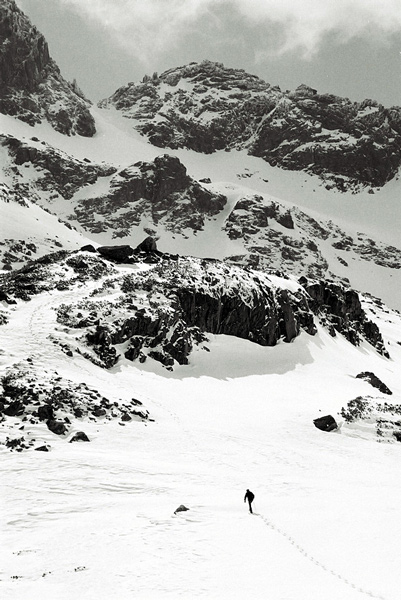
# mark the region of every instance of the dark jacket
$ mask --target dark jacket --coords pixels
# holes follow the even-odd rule
[[[244,503],[247,499],[250,503],[253,502],[255,495],[249,490],[247,490],[244,499]]]

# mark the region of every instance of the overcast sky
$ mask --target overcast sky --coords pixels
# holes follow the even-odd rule
[[[144,74],[160,73],[169,68],[205,59],[222,62],[229,67],[241,68],[284,90],[295,88],[303,82],[322,92],[331,92],[357,101],[372,97],[386,106],[401,105],[401,0],[15,0],[47,39],[51,55],[57,62],[64,76],[70,80],[76,78],[79,85],[89,98],[96,100],[109,96],[119,87],[130,81],[140,81]]]

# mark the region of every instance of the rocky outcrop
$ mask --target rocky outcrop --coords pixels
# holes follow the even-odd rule
[[[5,445],[11,450],[15,449],[18,451],[32,449],[47,451],[49,446],[38,446],[38,439],[45,423],[50,432],[58,436],[66,436],[76,424],[82,426],[82,421],[111,420],[118,419],[122,421],[147,421],[150,415],[145,409],[137,410],[138,400],[134,399],[127,402],[112,400],[103,396],[98,390],[89,387],[84,383],[75,383],[59,376],[56,372],[44,371],[42,367],[35,367],[31,358],[25,360],[7,369],[0,383],[0,420],[7,421],[8,429],[22,430],[29,425],[23,438],[16,438]],[[69,441],[89,441],[85,433],[78,430]]]
[[[31,165],[37,173],[37,177],[33,176],[31,180],[35,188],[53,193],[58,192],[62,198],[69,199],[81,188],[86,185],[95,183],[99,177],[106,177],[116,172],[116,168],[104,164],[100,165],[92,163],[88,160],[79,160],[45,143],[30,144],[11,136],[0,135],[0,145],[6,148],[14,164],[18,175],[18,167],[25,165]],[[17,184],[20,191],[27,189],[27,195],[30,195],[26,184]]]
[[[302,276],[299,281],[311,298],[310,307],[314,314],[318,315],[322,324],[329,328],[331,335],[335,336],[338,331],[355,345],[359,345],[361,339],[364,338],[376,348],[379,353],[388,358],[389,354],[385,348],[382,336],[377,325],[368,319],[361,305],[359,296],[356,291],[331,282],[322,281],[312,281]]]
[[[341,190],[357,185],[381,186],[395,176],[401,163],[401,108],[394,107],[387,109],[371,99],[358,103],[329,94],[322,94],[302,84],[294,92],[285,92],[242,70],[226,68],[220,63],[204,61],[168,70],[159,76],[147,77],[140,83],[131,83],[119,89],[109,98],[98,105],[102,108],[115,107],[133,122],[135,127],[156,146],[173,148],[186,147],[198,152],[209,153],[223,149],[246,148],[250,154],[261,157],[272,165],[298,170],[303,169],[321,176],[329,186],[335,185]]]
[[[2,0],[0,7],[0,38],[2,45],[0,56],[0,112],[14,116],[32,125],[46,119],[58,132],[69,135],[74,133],[87,137],[93,136],[96,131],[94,120],[89,110],[90,103],[84,97],[75,83],[68,83],[61,75],[59,69],[50,56],[47,42],[43,36],[30,22],[13,0]]]
[[[111,178],[109,191],[105,195],[84,199],[78,202],[71,218],[93,233],[104,231],[110,227],[114,229],[113,237],[124,237],[129,235],[133,227],[138,226],[144,217],[156,226],[160,224],[166,230],[179,233],[188,228],[196,232],[202,230],[207,219],[211,219],[221,211],[227,202],[225,196],[211,192],[202,186],[188,175],[185,167],[178,158],[168,155],[163,155],[150,162],[139,162],[118,172]]]
[[[291,342],[303,329],[313,336],[316,332],[313,316],[308,307],[308,298],[300,286],[297,291],[286,287],[283,279],[283,289],[276,289],[265,274],[227,265],[219,261],[175,256],[164,254],[159,257],[159,262],[151,269],[124,276],[119,284],[122,294],[116,302],[99,304],[85,303],[60,307],[57,320],[64,325],[86,330],[84,339],[94,353],[93,360],[107,368],[114,366],[119,358],[117,349],[125,344],[124,356],[130,360],[146,361],[149,356],[171,370],[176,364],[187,365],[194,346],[204,346],[207,334],[225,334],[245,339],[264,346],[274,346],[280,340]]]
[[[365,431],[365,436],[372,438],[381,443],[392,443],[401,442],[401,404],[391,404],[387,402],[381,402],[380,398],[369,396],[359,396],[348,402],[346,406],[341,409],[340,413],[346,422],[345,431],[348,425],[352,431],[353,423],[362,423],[364,427],[358,427],[358,438]]]
[[[362,372],[355,376],[358,379],[362,379],[366,381],[375,388],[379,390],[380,392],[388,395],[392,395],[392,391],[372,372]]]

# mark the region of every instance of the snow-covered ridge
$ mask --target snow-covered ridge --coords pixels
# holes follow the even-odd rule
[[[57,309],[57,319],[62,325],[77,331],[76,347],[70,347],[70,351],[77,351],[97,364],[109,368],[117,364],[121,356],[144,363],[149,357],[168,367],[188,364],[193,347],[204,344],[208,334],[224,334],[249,340],[263,346],[275,346],[280,340],[291,342],[303,330],[312,336],[317,333],[315,313],[334,337],[338,331],[356,346],[365,338],[384,356],[389,356],[378,327],[367,318],[356,292],[333,283],[303,279],[299,281],[274,271],[264,273],[210,259],[200,259],[160,253],[154,246],[143,244],[135,251],[124,245],[113,254],[110,248],[89,249],[76,253],[61,251],[33,262],[19,271],[2,277],[3,298],[10,301],[14,298],[26,300],[44,292],[77,290],[80,296],[60,303]],[[109,260],[119,261],[135,265],[134,270],[121,274]],[[111,257],[105,260],[102,255]]]
[[[400,165],[399,154],[401,111],[399,107],[385,108],[371,99],[358,104],[330,94],[322,94],[302,84],[294,92],[285,92],[242,70],[225,68],[221,63],[203,61],[144,78],[140,83],[131,83],[117,90],[110,98],[99,103],[100,108],[116,107],[143,134],[156,146],[174,148],[189,148],[199,152],[208,153],[221,149],[246,148],[251,155],[259,156],[271,164],[294,170],[303,169],[323,177],[330,184],[341,190],[360,185],[381,186],[394,177]]]

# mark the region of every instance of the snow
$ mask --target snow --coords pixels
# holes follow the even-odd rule
[[[69,358],[52,342],[51,335],[72,344],[75,334],[56,323],[55,307],[89,293],[91,288],[70,291],[46,293],[12,307],[1,305],[11,321],[0,328],[0,375],[12,364],[30,357],[39,373],[52,369],[75,383],[84,381],[111,399],[139,398],[156,422],[90,422],[82,424],[92,443],[69,444],[43,426],[38,435],[51,445],[51,452],[10,452],[0,444],[2,541],[0,552],[0,596],[9,600],[78,598],[82,600],[191,598],[224,599],[324,600],[398,599],[401,580],[398,559],[401,549],[401,522],[399,515],[401,446],[397,443],[378,443],[371,428],[347,425],[329,434],[317,430],[312,422],[318,415],[337,414],[350,399],[369,393],[383,400],[384,396],[354,376],[361,371],[372,371],[394,391],[390,402],[400,405],[401,315],[364,300],[366,309],[379,324],[392,359],[381,358],[366,342],[357,349],[339,335],[333,339],[321,326],[316,337],[303,333],[291,343],[268,348],[228,336],[210,336],[209,349],[195,348],[189,366],[177,366],[172,373],[150,359],[142,365],[121,359],[114,368],[106,372],[77,354]],[[341,193],[326,189],[316,176],[277,169],[241,150],[202,155],[186,150],[167,151],[185,163],[189,174],[197,179],[211,177],[209,189],[226,194],[228,202],[220,217],[207,223],[204,231],[188,239],[165,232],[162,250],[218,257],[245,251],[241,241],[217,243],[222,224],[239,197],[258,193],[288,208],[300,207],[319,220],[331,218],[350,235],[362,230],[386,243],[398,244],[400,215],[399,179],[395,178],[380,190]],[[29,141],[33,135],[76,157],[125,167],[139,160],[150,161],[165,151],[149,145],[116,110],[94,110],[98,132],[93,139],[58,134],[47,123],[34,127],[0,114],[1,131]],[[80,247],[90,239],[61,225],[56,218],[29,201],[28,207],[0,201],[2,238],[23,238],[40,242],[42,252],[53,250],[54,237],[67,248]],[[353,253],[339,252],[351,265],[336,271],[391,303],[395,304],[400,272],[353,260]],[[107,191],[111,178],[102,178],[78,192],[73,201]],[[249,515],[242,498],[247,487],[255,492],[254,515]],[[296,291],[298,283],[269,275],[270,283]],[[12,420],[0,424],[0,440],[7,435]],[[332,265],[338,254],[323,240]],[[178,505],[185,504],[191,510],[173,515]],[[246,185],[240,185],[237,175],[247,173]],[[131,235],[142,242],[140,228]]]
[[[139,367],[123,359],[110,371],[102,370],[76,354],[70,359],[56,349],[49,338],[51,331],[67,338],[55,321],[55,307],[82,290],[44,294],[10,309],[10,323],[0,329],[0,345],[8,351],[0,357],[1,368],[31,355],[37,370],[55,369],[62,376],[76,382],[84,381],[110,398],[140,398],[156,422],[132,422],[123,427],[115,422],[84,423],[91,444],[70,444],[42,428],[52,448],[51,452],[10,453],[1,446],[3,534],[0,592],[8,600],[22,600],[29,597],[51,600],[78,597],[83,600],[120,599],[206,598],[241,599],[245,597],[296,600],[358,600],[365,597],[397,600],[401,579],[397,561],[401,548],[399,459],[400,444],[380,444],[344,423],[340,431],[327,434],[314,428],[311,420],[324,414],[336,414],[348,400],[366,392],[366,382],[354,378],[362,370],[373,370],[394,392],[390,402],[400,403],[400,315],[374,309],[385,329],[392,360],[381,358],[367,343],[356,349],[340,336],[332,339],[322,327],[314,338],[304,333],[290,344],[267,348],[228,336],[211,336],[209,351],[196,350],[189,366],[178,366],[172,373],[150,360]],[[255,492],[254,515],[248,514],[243,498],[246,487]],[[191,510],[173,515],[180,503]]]

